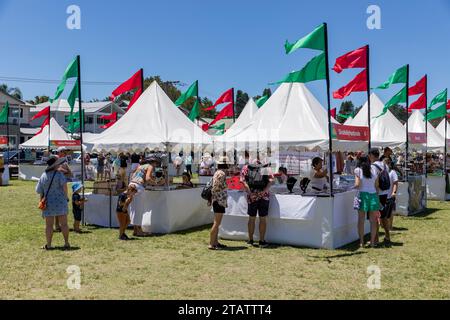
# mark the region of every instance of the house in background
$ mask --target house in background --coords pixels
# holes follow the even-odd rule
[[[24,142],[21,136],[20,129],[22,127],[29,127],[30,110],[33,106],[4,92],[0,92],[0,111],[2,110],[8,100],[10,106],[9,119],[9,142],[11,150],[17,150],[20,143]],[[0,136],[6,136],[7,132],[7,128],[6,124],[0,124]]]
[[[114,112],[117,112],[119,118],[125,113],[124,109],[120,107],[118,103],[109,101],[103,101],[99,102],[83,102],[82,106],[85,115],[84,124],[85,132],[94,133],[100,133],[104,131],[101,127],[110,121],[100,119],[101,116],[109,115]],[[48,102],[42,103],[35,106],[31,110],[32,116],[39,112],[50,105],[51,109],[51,117],[55,118],[55,119],[61,127],[67,131],[69,127],[70,106],[66,99],[59,99],[51,104]],[[44,119],[36,119],[31,122],[31,126],[35,127],[39,127]],[[78,103],[76,103],[74,112],[78,112]]]

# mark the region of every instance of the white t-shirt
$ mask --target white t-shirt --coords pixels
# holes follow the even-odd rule
[[[315,171],[313,169],[310,174],[310,183],[311,189],[312,187],[314,191],[320,191],[324,190],[327,183],[327,179],[326,177],[318,178],[313,175],[315,175]]]
[[[390,189],[388,191],[388,198],[391,198],[392,193],[393,189],[394,183],[398,182],[398,175],[396,171],[395,170],[391,170],[389,173],[390,181]]]
[[[375,167],[377,174],[378,177],[380,175],[382,171],[386,170],[390,170],[389,169],[385,163],[381,161],[377,161],[373,163],[373,167],[375,165],[379,167]],[[381,195],[387,195],[391,193],[392,189],[392,181],[391,184],[391,190],[380,190],[378,194]],[[380,167],[382,170],[381,172],[379,169]]]
[[[360,178],[361,182],[359,189],[360,192],[374,193],[378,193],[377,192],[375,185],[376,180],[378,176],[378,171],[372,164],[371,169],[372,177],[370,178],[366,178],[363,174],[363,172],[361,168],[356,168],[354,172],[355,172],[355,176],[356,176]]]

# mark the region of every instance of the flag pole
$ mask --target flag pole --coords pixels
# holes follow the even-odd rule
[[[447,99],[448,97],[446,96],[445,102],[444,102],[446,110],[445,115],[445,124],[444,149],[444,170],[443,170],[445,178],[445,181],[447,181],[447,129],[448,131],[447,125],[448,127],[447,120]]]
[[[49,106],[49,113],[48,117],[49,121],[48,126],[48,151],[50,155],[51,151],[51,146],[50,148],[51,143],[51,139],[50,135],[51,131],[50,132],[51,127],[51,123],[50,125],[51,119],[51,103]]]
[[[232,95],[233,111],[233,122],[234,124],[236,120],[235,113],[236,109],[235,111],[235,103],[234,86],[232,89]]]
[[[368,149],[370,153],[371,145],[371,111],[370,90],[370,65],[369,60],[370,56],[369,51],[369,45],[367,45],[366,48],[366,79],[367,93],[368,113],[368,140]]]
[[[327,98],[328,123],[329,137],[329,163],[330,173],[329,171],[330,179],[330,196],[333,196],[333,176],[332,153],[332,133],[333,129],[331,119],[331,108],[330,85],[329,65],[328,48],[328,38],[327,23],[323,23],[324,27],[325,53],[326,75]]]
[[[6,131],[7,149],[7,153],[6,162],[8,166],[8,173],[9,171],[9,167],[10,149],[10,145],[9,128],[9,113],[10,107],[8,101],[6,104],[7,108],[6,121]]]
[[[406,121],[406,136],[405,155],[405,180],[408,184],[409,168],[408,169],[409,154],[409,64],[407,64],[406,67],[406,110],[407,114]]]
[[[141,73],[141,92],[142,90],[141,94],[143,93],[144,89],[144,69],[142,68],[140,69]]]
[[[428,105],[427,92],[428,88],[427,81],[427,75],[425,75],[425,118],[426,122],[425,131],[425,136],[426,140],[425,145],[426,146],[425,151],[424,163],[425,173],[425,178],[429,177],[428,176],[428,166],[427,162],[428,148],[428,127],[427,123],[428,115],[428,110],[427,103]],[[427,194],[425,191],[425,196],[426,198]]]
[[[78,97],[80,128],[80,135],[81,157],[81,177],[82,185],[84,186],[85,172],[85,164],[83,144],[83,140],[84,120],[84,115],[82,111],[81,79],[80,56],[81,55],[77,55],[77,67],[78,75],[77,79],[78,85]],[[82,212],[82,219],[83,225],[85,222],[84,210],[84,206],[83,205]],[[84,187],[82,189],[82,198],[84,199],[85,196],[84,191]]]

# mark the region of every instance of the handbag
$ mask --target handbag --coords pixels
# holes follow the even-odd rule
[[[212,197],[212,180],[214,179],[211,179],[206,185],[203,189],[201,195],[201,197],[205,200],[210,201]]]
[[[355,195],[353,203],[353,207],[355,210],[359,210],[361,205],[360,193],[359,192]]]
[[[57,172],[55,171],[50,182],[50,184],[46,193],[44,197],[39,201],[38,208],[43,211],[44,210],[47,208],[47,197],[50,190],[51,186],[53,182],[53,180]]]

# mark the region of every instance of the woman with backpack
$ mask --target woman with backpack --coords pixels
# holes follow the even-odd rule
[[[378,191],[378,172],[375,167],[371,165],[370,159],[366,156],[360,157],[358,166],[355,170],[355,189],[359,190],[358,201],[359,206],[358,211],[358,232],[360,240],[360,247],[364,246],[365,222],[366,216],[370,223],[371,229],[370,238],[370,245],[373,249],[376,244],[378,225],[380,204],[377,191]]]
[[[210,234],[210,243],[208,249],[212,250],[216,250],[221,249],[226,247],[226,246],[218,242],[218,235],[219,229],[223,216],[227,207],[227,199],[228,197],[226,179],[226,170],[228,169],[230,162],[226,156],[222,156],[217,163],[217,170],[212,178],[211,199],[208,203],[209,206],[213,205],[214,218],[214,222]]]

